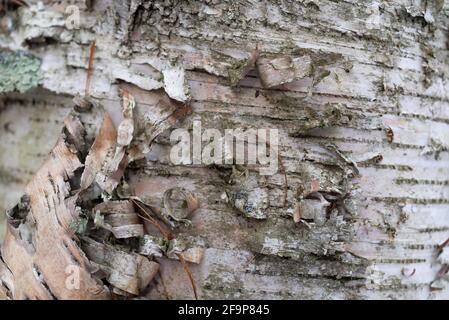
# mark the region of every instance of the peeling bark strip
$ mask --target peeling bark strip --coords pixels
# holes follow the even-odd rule
[[[130,254],[118,249],[111,245],[102,244],[94,241],[88,238],[83,238],[81,246],[91,262],[97,264],[99,269],[107,274],[106,278],[109,283],[114,286],[115,293],[123,295],[121,291],[134,295],[139,295],[148,285],[157,273],[159,269],[159,264],[137,254]]]
[[[50,299],[54,298],[65,299],[104,299],[110,296],[109,290],[90,274],[90,262],[72,237],[69,226],[77,217],[75,203],[77,196],[71,194],[70,179],[73,179],[78,169],[83,167],[77,155],[79,151],[68,141],[83,139],[82,136],[76,137],[70,137],[63,134],[58,141],[46,162],[26,188],[26,194],[21,200],[19,204],[7,213],[8,217],[7,229],[2,250],[2,257],[13,278],[13,287],[9,288],[13,299]],[[70,290],[66,287],[67,267],[73,265],[79,266],[79,280],[80,290]],[[58,257],[49,261],[48,257]]]
[[[134,98],[127,92],[124,98],[123,111],[125,118],[120,126],[118,135],[109,115],[98,105],[80,114],[74,110],[65,120],[61,136],[45,163],[28,185],[25,194],[15,207],[7,212],[7,230],[1,254],[0,275],[1,282],[0,293],[3,298],[26,299],[107,299],[113,294],[124,295],[139,295],[148,285],[159,270],[159,264],[141,255],[127,252],[119,247],[107,244],[114,238],[118,240],[143,237],[145,231],[131,201],[107,201],[94,205],[105,195],[111,198],[129,160],[137,155],[127,152],[133,148],[133,131],[129,132],[130,138],[120,131],[128,121],[134,122],[130,106],[135,107]],[[154,118],[154,125],[145,128],[158,133],[158,126],[166,128],[165,121],[171,121],[174,116],[165,110],[159,110],[164,117],[158,120]],[[74,270],[76,277],[73,284],[68,284],[68,270]],[[132,251],[133,245],[125,242],[121,245]],[[141,139],[136,146],[148,148]],[[188,214],[197,209],[189,204]],[[191,194],[187,194],[190,204],[194,198]],[[112,236],[96,229],[112,232]],[[194,255],[190,260],[200,263]],[[170,246],[167,256],[175,249]],[[140,110],[146,120],[145,110]],[[108,285],[101,283],[103,278]],[[89,147],[89,140],[94,142]]]
[[[70,258],[66,251],[79,253],[80,246],[90,253],[75,259],[86,271],[81,275],[110,295],[134,296],[136,291],[150,298],[193,298],[192,282],[199,298],[365,299],[446,298],[449,294],[447,247],[449,213],[449,122],[448,41],[449,7],[448,1],[232,1],[206,2],[147,1],[73,0],[80,9],[79,29],[67,24],[66,2],[28,0],[30,7],[16,6],[0,19],[0,46],[9,58],[0,61],[1,76],[8,75],[0,91],[8,94],[0,99],[0,208],[17,201],[25,183],[34,176],[43,158],[53,146],[56,128],[65,126],[63,144],[54,154],[73,158],[72,169],[55,170],[51,157],[33,181],[39,181],[11,214],[0,266],[0,298],[59,297],[58,284],[62,276],[52,270]],[[171,146],[166,131],[177,126],[190,129],[197,118],[205,128],[276,128],[280,130],[279,155],[283,170],[272,176],[262,178],[249,166],[174,166],[169,160]],[[69,107],[65,97],[83,93],[89,62],[89,47],[94,39],[97,43],[89,98],[78,97],[77,113],[62,121]],[[49,232],[67,234],[70,241],[51,248],[35,244],[46,224],[34,223],[41,215],[51,220]],[[187,224],[178,222],[189,210],[185,200],[190,193],[201,205]],[[149,280],[138,275],[155,273],[154,257],[158,257],[160,275],[143,292],[140,286]],[[36,253],[44,251],[62,258],[44,265]],[[19,275],[24,267],[26,280],[35,279],[25,291]],[[10,93],[39,85],[36,90],[26,93]],[[120,262],[127,260],[133,269],[124,270]],[[190,263],[186,274],[179,256]],[[110,117],[105,116],[98,104],[108,109]],[[107,255],[116,259],[116,263],[103,258]],[[182,123],[177,120],[193,113]]]

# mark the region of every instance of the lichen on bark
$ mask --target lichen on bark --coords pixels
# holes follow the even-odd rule
[[[0,51],[0,94],[17,91],[23,93],[26,91],[39,85],[42,80],[42,72],[40,68],[41,63],[39,59],[23,51],[12,52],[4,51]]]

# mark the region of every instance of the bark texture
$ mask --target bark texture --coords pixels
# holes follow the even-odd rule
[[[0,38],[0,71],[1,114],[0,121],[0,204],[12,208],[0,261],[0,298],[106,298],[112,293],[99,282],[98,270],[107,272],[106,280],[118,294],[144,295],[150,298],[193,298],[191,283],[176,253],[180,252],[196,264],[189,264],[200,298],[357,299],[448,298],[448,248],[442,245],[449,236],[449,23],[448,1],[213,1],[195,2],[173,1],[70,1],[80,9],[80,28],[68,28],[67,3],[47,0],[9,11],[2,19]],[[83,189],[83,183],[97,185],[108,194],[114,189],[126,199],[138,199],[156,211],[163,208],[168,189],[181,188],[198,199],[199,207],[191,217],[191,225],[178,225],[172,248],[182,242],[181,249],[162,248],[146,234],[138,251],[124,253],[108,243],[85,241],[78,244],[67,230],[71,220],[78,221],[68,200],[75,190]],[[262,177],[251,167],[174,165],[170,161],[170,128],[192,128],[192,122],[200,119],[204,128],[280,128],[279,146],[282,170],[272,176]],[[123,143],[127,167],[118,177],[107,170],[101,165],[115,163],[109,152],[96,152],[97,163],[90,158],[74,157],[69,144],[87,154],[103,148],[94,142],[106,120],[86,112],[73,115],[71,97],[84,93],[90,44],[94,39],[97,45],[90,94],[96,111],[103,106],[111,118],[111,140],[114,150],[120,150],[121,125],[126,119],[121,92],[128,92],[136,101],[132,144]],[[64,263],[76,256],[83,267],[83,284],[94,290],[67,291],[62,283]],[[80,128],[78,121],[86,131],[84,148],[76,132],[68,144],[61,140],[60,129]],[[120,270],[102,253],[114,251],[108,255],[144,269]],[[142,224],[135,219],[136,206],[118,214],[130,224]],[[44,232],[21,213],[30,211],[35,220],[46,219]],[[195,260],[186,248],[204,248],[204,258]],[[137,145],[146,158],[133,161],[131,148]],[[104,215],[115,237],[120,237],[112,216]],[[83,170],[80,185],[68,181]],[[53,234],[63,241],[61,246],[50,245]],[[152,281],[144,291],[134,280]],[[55,195],[55,203],[45,204],[46,193]],[[155,276],[154,256],[160,265],[161,276]],[[263,211],[263,219],[251,218]],[[187,104],[192,114],[182,111]],[[58,262],[46,262],[50,256]]]

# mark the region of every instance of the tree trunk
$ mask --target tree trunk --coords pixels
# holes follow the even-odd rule
[[[449,3],[445,1],[241,1],[143,1],[73,0],[70,5],[51,0],[29,1],[27,7],[11,3],[0,10],[0,151],[0,208],[9,208],[0,263],[0,299],[104,299],[118,296],[169,299],[197,298],[302,299],[439,299],[448,297],[449,233]],[[274,175],[261,175],[253,165],[174,164],[169,157],[173,144],[169,135],[176,127],[192,130],[195,121],[200,121],[203,129],[279,129],[279,169]],[[178,222],[173,212],[189,213],[189,223]],[[79,287],[73,280],[70,266],[76,266]]]

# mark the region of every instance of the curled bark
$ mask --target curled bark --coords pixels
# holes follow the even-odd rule
[[[1,254],[0,275],[1,282],[0,293],[4,298],[23,299],[110,299],[113,294],[138,296],[148,285],[159,270],[159,264],[150,260],[152,255],[145,256],[126,251],[137,249],[132,243],[123,242],[122,248],[107,244],[112,240],[139,238],[144,235],[143,225],[130,200],[110,201],[128,163],[138,157],[132,148],[147,149],[150,143],[142,139],[132,145],[136,138],[133,131],[123,132],[124,124],[135,125],[131,110],[135,107],[134,99],[131,94],[125,93],[123,109],[125,118],[120,125],[118,134],[109,115],[99,104],[87,111],[81,104],[82,115],[74,110],[65,120],[61,136],[44,164],[27,186],[26,193],[15,207],[8,211],[7,230]],[[178,118],[176,108],[164,109],[159,111],[160,119],[152,113],[154,123],[137,126],[150,131],[153,138],[169,126]],[[189,213],[192,209],[193,196],[189,192]],[[76,275],[75,283],[70,283],[71,269]],[[138,109],[147,117],[144,105]],[[150,106],[150,112],[156,110]],[[198,262],[196,257],[190,259]]]

